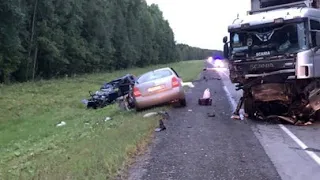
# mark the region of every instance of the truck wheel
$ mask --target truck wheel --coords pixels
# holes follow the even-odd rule
[[[245,98],[244,103],[244,110],[245,112],[248,116],[248,118],[252,118],[254,117],[255,109],[256,111],[254,103],[253,98],[249,96],[250,97]]]

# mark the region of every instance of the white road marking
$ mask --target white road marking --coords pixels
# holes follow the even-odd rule
[[[227,95],[227,97],[229,101],[232,106],[232,110],[234,111],[236,109],[237,105],[235,101],[232,97],[232,96],[226,86],[223,86],[223,88],[225,92]]]
[[[308,148],[309,147],[305,144],[296,136],[287,128],[284,125],[280,124],[279,123],[280,128],[291,138],[308,154],[320,167],[320,157],[318,155],[311,151],[307,150]]]
[[[280,124],[279,123],[279,127],[294,141],[309,155],[311,159],[313,159],[320,167],[320,157],[318,155],[311,151],[308,151],[308,146],[304,143],[295,135],[287,128],[284,125]],[[227,97],[231,104],[234,111],[236,108],[237,104],[233,98],[232,98],[231,94],[225,85],[223,88],[226,93]]]

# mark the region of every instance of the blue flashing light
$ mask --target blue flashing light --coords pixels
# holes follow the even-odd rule
[[[217,60],[221,60],[224,59],[219,56],[215,56],[214,59]]]

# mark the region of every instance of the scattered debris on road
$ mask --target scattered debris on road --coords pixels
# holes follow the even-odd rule
[[[303,124],[305,125],[312,125],[314,123],[310,121],[305,123]]]
[[[213,113],[207,113],[207,116],[210,117],[214,117],[217,116]]]
[[[158,132],[166,130],[166,128],[164,124],[163,120],[167,120],[169,119],[169,115],[168,112],[164,111],[160,111],[156,112],[151,112],[147,113],[142,117],[146,118],[154,116],[158,116],[158,115],[162,117],[159,120],[159,127],[154,130],[157,132]]]
[[[231,117],[231,119],[238,120],[244,120],[244,116],[245,117],[243,114],[235,115],[233,114]]]
[[[308,119],[304,121],[300,120],[296,117],[295,116],[289,117],[291,116],[273,115],[266,115],[261,111],[259,111],[259,108],[256,108],[256,112],[254,114],[253,112],[253,117],[248,117],[250,116],[246,113],[240,113],[241,108],[243,105],[245,101],[245,97],[241,97],[238,103],[236,108],[231,117],[231,119],[240,120],[244,120],[244,118],[254,118],[262,120],[270,120],[274,119],[276,120],[280,120],[284,121],[293,125],[300,126],[312,125],[314,120],[315,119]]]
[[[155,131],[158,132],[166,130],[166,128],[164,124],[162,119],[160,119],[159,122],[159,128],[156,128]]]
[[[238,120],[240,119],[240,115],[233,114],[231,117],[231,119]]]

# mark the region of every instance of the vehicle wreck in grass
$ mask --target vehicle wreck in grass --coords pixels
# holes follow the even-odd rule
[[[114,103],[118,101],[125,101],[126,103],[127,109],[130,109],[134,107],[134,105],[129,96],[135,82],[135,76],[131,74],[127,74],[127,75],[103,84],[99,91],[97,91],[93,93],[89,90],[90,98],[86,100],[81,101],[88,107],[86,108],[94,108],[92,109],[102,108]]]
[[[100,89],[101,90],[94,93],[89,92],[91,98],[83,100],[81,101],[89,108],[94,108],[92,109],[102,108],[118,101],[120,109],[128,110],[135,109],[138,111],[143,109],[162,104],[171,103],[177,103],[182,106],[186,106],[186,103],[184,87],[194,88],[194,85],[190,82],[183,82],[182,78],[178,74],[173,68],[167,67],[153,70],[145,73],[137,77],[130,74],[124,76],[104,84]]]

